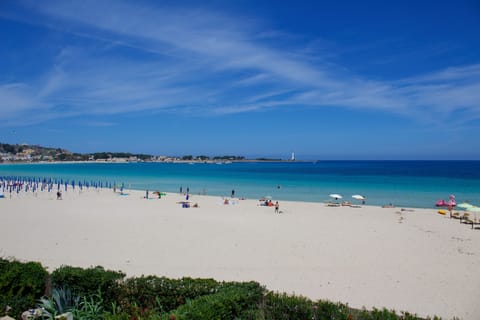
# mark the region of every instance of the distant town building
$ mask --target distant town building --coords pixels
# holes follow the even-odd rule
[[[293,151],[291,154],[291,160],[290,158],[291,161],[295,161],[295,154]]]

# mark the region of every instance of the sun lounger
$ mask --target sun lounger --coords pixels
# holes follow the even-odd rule
[[[467,224],[471,224],[472,228],[473,229],[474,229],[474,225],[480,225],[480,218],[478,219],[475,217],[470,217],[467,212],[462,219],[463,219],[463,223]]]
[[[451,212],[450,210],[450,218],[459,219],[461,219],[461,215],[460,212]]]
[[[469,221],[471,220],[470,215],[468,212],[466,212],[462,215],[461,215],[459,219],[460,219],[460,223],[469,223],[464,221]]]
[[[338,207],[341,205],[338,203],[326,203],[326,206],[331,207]]]

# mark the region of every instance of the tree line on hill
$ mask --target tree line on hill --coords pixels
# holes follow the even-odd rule
[[[111,152],[79,153],[71,152],[65,149],[59,148],[45,147],[37,145],[15,144],[0,143],[0,162],[5,161],[84,161],[118,159],[129,159],[133,161],[149,161],[160,158],[178,159],[185,161],[238,161],[245,160],[245,157],[241,156],[226,155],[222,156],[214,156],[212,157],[204,155],[195,156],[191,155],[187,155],[180,157],[158,157],[148,154],[140,154],[124,152]]]

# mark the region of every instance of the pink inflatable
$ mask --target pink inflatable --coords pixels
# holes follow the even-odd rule
[[[448,206],[448,204],[445,200],[441,199],[442,200],[438,200],[435,204],[437,207],[441,207]]]
[[[439,200],[434,204],[438,207],[445,207],[452,206],[452,207],[456,206],[456,202],[455,197],[454,195],[450,195],[449,200],[450,201],[446,201],[442,199]]]

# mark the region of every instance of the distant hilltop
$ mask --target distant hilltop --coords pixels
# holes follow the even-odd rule
[[[284,161],[280,159],[259,158],[255,159],[247,159],[243,156],[234,156],[228,155],[211,157],[203,155],[198,156],[186,155],[180,157],[174,156],[158,156],[146,154],[137,154],[122,152],[106,152],[88,153],[84,154],[80,153],[76,153],[60,148],[46,147],[37,145],[17,144],[12,144],[0,143],[0,162],[49,162],[62,161],[105,162],[184,162],[193,163],[197,162],[202,163],[226,163],[236,161]]]

